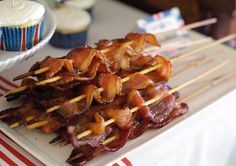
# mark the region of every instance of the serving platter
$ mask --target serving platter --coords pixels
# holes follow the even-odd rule
[[[37,53],[39,49],[43,48],[49,41],[54,33],[56,28],[56,19],[51,10],[44,1],[40,1],[38,2],[43,3],[46,9],[45,16],[45,23],[44,34],[42,40],[37,44],[30,49],[26,51],[21,52],[5,51],[0,50],[0,72],[10,68],[16,64],[20,63],[23,61],[27,60]]]
[[[130,141],[122,148],[116,152],[101,155],[90,161],[87,165],[91,166],[100,165],[111,165],[118,159],[130,153],[134,153],[139,151],[142,147],[150,141],[156,141],[159,137],[163,137],[169,132],[170,132],[180,124],[182,123],[186,123],[187,120],[191,120],[190,116],[198,116],[206,106],[236,88],[236,77],[231,77],[223,82],[209,89],[205,92],[187,101],[190,107],[190,112],[184,117],[178,119],[168,125],[164,127],[159,130],[155,130],[149,131],[144,134],[140,137],[134,140]],[[21,146],[46,165],[68,165],[65,161],[72,149],[72,146],[70,145],[63,147],[56,145],[49,145],[48,142],[56,135],[43,135],[40,131],[36,130],[32,130],[30,131],[22,127],[15,129],[11,129],[4,123],[0,122],[0,129],[10,137]],[[181,90],[181,96],[183,97],[202,87],[206,86],[209,82],[209,79],[220,75],[225,74],[224,75],[235,69],[234,63],[236,63],[235,50],[222,45],[216,48],[212,49],[196,54],[190,58],[183,59],[177,63],[175,63],[173,67],[174,73],[178,71],[184,66],[188,65],[190,62],[198,59],[202,56],[214,56],[210,63],[206,63],[202,64],[197,67],[186,70],[169,82],[173,87],[189,80],[212,68],[213,67],[226,59],[228,59],[232,62],[222,69],[209,75],[211,76],[206,77],[197,83],[190,86],[186,88]],[[3,97],[0,100],[0,110],[13,106],[13,103],[6,103]],[[2,75],[11,80],[15,75],[19,74],[19,71],[12,70]],[[26,72],[27,68],[24,69]],[[16,105],[19,103],[14,103]]]

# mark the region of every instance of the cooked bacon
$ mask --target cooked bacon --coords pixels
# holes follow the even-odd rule
[[[138,89],[143,89],[151,85],[154,85],[154,82],[144,75],[136,73],[136,74],[131,75],[129,80],[123,84],[122,88],[122,92],[125,94],[126,94],[132,90],[135,89],[140,90]]]
[[[144,119],[148,119],[150,121],[155,122],[154,117],[154,116],[151,112],[149,108],[150,107],[143,105],[145,104],[145,100],[143,98],[140,94],[139,91],[135,90],[134,90],[130,92],[127,98],[127,102],[133,107],[139,106],[137,107],[139,107],[138,114]]]
[[[111,108],[107,109],[106,112],[107,116],[114,119],[117,126],[121,128],[122,129],[126,129],[130,127],[132,125],[133,121],[132,117],[132,113],[129,109],[128,107],[121,109],[117,109]]]
[[[165,81],[166,83],[169,80],[172,72],[172,66],[170,62],[170,61],[165,58],[161,56],[156,56],[155,58],[159,65],[160,64],[161,64],[161,68],[158,69],[160,70],[156,70],[147,74],[146,74],[148,78],[149,78],[155,82]]]
[[[63,124],[61,120],[61,117],[57,116],[56,117],[47,116],[47,118],[43,119],[48,121],[48,123],[40,128],[42,132],[46,133],[44,134],[49,134],[53,133],[57,130],[63,126]]]
[[[85,103],[83,102],[79,102],[71,103],[68,101],[65,102],[64,101],[59,109],[59,113],[64,117],[67,118],[72,116],[81,114],[86,110]]]
[[[82,72],[82,73],[87,71],[92,61],[96,54],[96,50],[91,48],[92,47],[81,47],[76,49],[75,49],[68,53],[67,58],[72,60],[73,62],[74,67],[77,71],[78,72]]]
[[[86,87],[84,91],[84,93],[86,96],[86,106],[88,109],[91,105],[93,101],[93,99],[94,99],[99,102],[101,103],[102,101],[101,97],[100,92],[97,87],[93,85],[90,85]]]
[[[77,165],[81,166],[88,162],[90,160],[102,153],[107,152],[112,152],[116,151],[122,147],[126,144],[132,132],[132,128],[128,128],[130,129],[121,130],[119,129],[115,129],[111,135],[115,136],[117,138],[107,145],[103,145],[101,144],[97,147],[88,146],[84,146],[80,148],[76,148],[71,152],[70,157],[66,160],[68,161],[74,156],[75,156],[80,153],[84,154],[83,155],[82,157],[76,159],[69,162],[69,163],[73,165]]]
[[[105,132],[101,133],[103,134],[97,135],[90,135],[85,137],[78,140],[76,136],[78,133],[79,132],[75,130],[78,130],[78,127],[75,128],[75,126],[69,126],[67,130],[68,134],[69,134],[71,139],[71,143],[72,143],[74,147],[79,148],[82,146],[87,145],[91,146],[92,147],[98,147],[104,140],[112,131],[112,128],[110,127],[106,127]]]
[[[102,116],[97,113],[95,113],[95,122],[91,122],[88,124],[88,128],[94,133],[92,134],[99,135],[105,132],[105,127],[106,129],[105,122]]]
[[[53,58],[49,56],[45,58],[40,64],[40,68],[50,67],[48,71],[47,71],[45,75],[47,79],[52,77],[64,67],[68,70],[66,71],[72,72],[74,71],[73,64],[72,66],[73,61],[71,60],[65,59],[61,59]]]
[[[144,68],[156,65],[157,64],[158,64],[157,60],[153,57],[147,55],[147,56],[140,54],[139,55],[131,57],[130,62],[130,70]]]
[[[145,44],[145,43],[149,44],[153,46],[160,46],[155,36],[151,34],[147,33],[143,34],[137,33],[130,33],[126,35],[125,39],[132,41],[134,41],[131,45],[131,46],[135,51],[136,52],[140,52],[144,50]]]
[[[122,85],[121,78],[115,75],[107,74],[101,74],[99,77],[99,81],[98,79],[99,84],[103,89],[102,94],[105,99],[110,102],[110,101],[115,100],[113,99],[117,96],[115,95],[121,95]]]

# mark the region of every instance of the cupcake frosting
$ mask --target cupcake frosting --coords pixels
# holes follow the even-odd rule
[[[63,3],[67,6],[74,7],[76,7],[84,9],[88,9],[92,7],[93,7],[94,3],[95,5],[96,0],[67,0]]]
[[[88,13],[87,11],[81,9],[81,10],[76,9],[67,7],[63,7],[61,8],[55,9],[54,12],[56,16],[57,20],[57,27],[56,31],[57,31],[64,34],[68,34],[82,31],[88,28],[88,27],[91,22],[91,17]]]
[[[1,27],[8,26],[20,26],[26,24],[33,24],[37,22],[37,21],[41,19],[45,12],[45,10],[44,6],[38,3],[33,1],[23,0],[15,0],[15,4],[16,5],[12,6],[11,0],[2,0],[4,1],[0,1],[0,25]]]

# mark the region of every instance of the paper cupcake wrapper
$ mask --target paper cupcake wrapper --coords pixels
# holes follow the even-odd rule
[[[35,45],[41,40],[43,36],[44,24],[44,19],[37,24],[32,26],[20,28],[4,27],[1,28],[0,33],[2,33],[1,37],[0,38],[0,47],[2,50],[11,51],[24,51],[31,48]]]
[[[78,33],[68,34],[62,34],[58,32],[55,32],[53,36],[50,41],[51,44],[56,47],[63,48],[75,48],[81,46],[85,44],[87,40],[87,34],[88,30],[83,31]]]

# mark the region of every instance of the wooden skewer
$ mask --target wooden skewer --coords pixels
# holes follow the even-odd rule
[[[39,86],[48,84],[56,81],[62,78],[59,76],[55,76],[57,77],[52,77],[52,78],[40,81],[35,83],[36,86]],[[25,90],[30,86],[24,85],[26,86],[22,86],[18,88],[16,88],[8,92],[7,95],[8,95],[20,92]]]
[[[223,43],[232,39],[236,38],[236,33],[229,35],[215,41],[202,47],[201,47],[189,52],[182,55],[174,58],[173,60],[172,58],[172,62],[174,62],[180,59],[186,58],[187,57],[193,54],[200,52],[216,45]]]
[[[190,99],[195,96],[196,96],[205,91],[217,85],[226,80],[232,76],[236,74],[236,71],[234,70],[229,73],[225,75],[218,77],[216,77],[210,80],[211,82],[212,83],[208,84],[205,86],[201,88],[200,88],[196,91],[192,92],[188,95],[181,99],[179,102],[184,102]]]
[[[116,139],[116,136],[112,136],[104,140],[105,141],[101,144],[106,145],[110,143]],[[83,153],[80,153],[72,157],[68,160],[67,161],[67,162],[71,162],[72,161],[83,156]]]
[[[173,33],[179,30],[187,30],[196,28],[208,25],[213,24],[217,22],[217,19],[216,18],[213,18],[209,19],[201,21],[186,25],[185,26],[170,30],[159,33],[157,34],[160,36],[165,35],[171,33]]]
[[[154,53],[167,51],[171,49],[175,49],[188,47],[201,44],[207,43],[213,40],[212,39],[212,38],[210,37],[208,37],[203,39],[192,41],[187,43],[181,44],[169,44],[165,46],[164,44],[161,48],[153,47],[149,47],[145,49],[145,54],[149,54]]]
[[[165,32],[154,34],[157,35],[162,35],[170,33],[175,32],[181,29],[183,30],[187,30],[197,28],[199,27],[208,25],[213,24],[217,22],[217,19],[216,18],[212,18],[210,19],[209,19],[201,21],[187,25],[183,26],[184,27],[173,29],[175,30],[170,30]],[[13,79],[15,81],[21,79],[22,79],[29,76],[41,74],[49,70],[49,67],[44,67],[46,68],[38,69],[38,70],[25,73],[18,76]],[[100,50],[104,53],[109,49],[103,49],[105,50]],[[200,40],[199,43],[200,45]]]
[[[31,71],[20,75],[14,78],[13,81],[16,81],[24,78],[29,76],[42,74],[43,73],[49,70],[51,68],[47,67],[45,67],[40,69],[39,69],[35,71]]]
[[[34,119],[35,117],[36,116],[33,115],[29,116],[25,118],[26,122],[28,122]],[[18,127],[21,123],[19,122],[17,122],[15,123],[11,125],[10,124],[10,128],[14,128]]]
[[[27,126],[28,129],[32,129],[40,127],[45,125],[49,122],[47,121],[42,121],[38,122],[31,124]]]
[[[171,94],[191,84],[197,81],[206,76],[219,69],[231,61],[227,60],[222,63],[218,65],[204,73],[196,77],[189,81],[187,81],[187,82],[180,85],[170,90],[169,89],[169,94]],[[145,102],[144,105],[147,106],[154,103],[159,101],[163,96],[161,96],[157,95],[157,96]],[[92,131],[91,130],[87,130],[77,135],[77,139],[80,139],[92,133]],[[110,119],[106,121],[105,122],[105,126],[109,125],[115,122],[115,119]],[[133,113],[136,112],[139,108],[140,107],[134,107],[131,109],[129,110]]]
[[[172,76],[171,79],[173,80],[177,77],[182,73],[186,71],[188,68],[188,70],[193,68],[193,69],[198,67],[200,65],[210,61],[214,58],[215,58],[215,54],[214,56],[209,56],[202,59],[198,61],[192,63],[186,66],[180,71]]]
[[[14,8],[15,5],[15,0],[11,0],[11,3]]]

